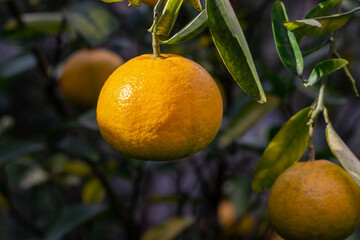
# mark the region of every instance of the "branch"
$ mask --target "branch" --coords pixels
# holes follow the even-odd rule
[[[3,182],[4,191],[4,195],[8,201],[9,206],[11,215],[21,224],[30,231],[36,235],[40,237],[44,237],[44,231],[37,226],[35,225],[33,219],[32,221],[28,219],[23,215],[22,216],[22,211],[18,210],[15,205],[12,194],[9,182],[8,182],[5,171],[2,168],[0,171],[0,176],[2,184]]]

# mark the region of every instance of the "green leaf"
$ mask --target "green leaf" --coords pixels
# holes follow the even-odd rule
[[[123,0],[100,0],[107,3],[119,2],[123,2]]]
[[[1,208],[7,212],[8,212],[10,208],[9,205],[8,201],[0,192],[0,208]]]
[[[8,81],[8,80],[25,72],[35,67],[37,63],[36,59],[32,53],[30,52],[23,52],[19,54],[12,57],[1,62],[0,67],[0,89],[1,89],[5,86]]]
[[[267,104],[262,105],[252,101],[239,111],[236,116],[232,118],[231,122],[229,124],[225,129],[220,138],[220,144],[225,147],[227,146],[237,138],[243,134],[260,120],[264,116],[269,112],[276,108],[280,104],[280,99],[274,95],[268,95],[268,100]]]
[[[183,2],[183,0],[173,0],[171,1],[167,1],[165,6],[157,23],[155,27],[155,33],[159,35],[165,36],[169,36],[172,29],[176,20]]]
[[[99,154],[93,146],[88,142],[84,139],[80,138],[72,138],[70,139],[66,139],[62,140],[59,144],[59,148],[64,150],[68,153],[72,154],[77,157],[82,158],[86,158],[93,161],[97,161],[99,158]]]
[[[278,176],[286,169],[298,161],[299,161],[307,146],[309,134],[309,125],[307,125],[309,119],[308,115],[310,111],[311,107],[307,107],[296,114],[285,124],[271,141],[265,150],[256,168],[252,183],[252,188],[256,191],[262,191],[268,188],[270,188]]]
[[[335,157],[336,157],[341,164],[357,183],[360,187],[360,162],[359,160],[349,148],[342,140],[333,128],[330,122],[328,122],[326,129],[326,138],[330,148]]]
[[[314,85],[317,82],[321,79],[342,68],[348,64],[348,62],[344,59],[331,59],[322,62],[316,65],[314,69],[313,69],[307,82],[305,85],[306,87]]]
[[[341,2],[343,0],[329,0],[322,2],[319,4],[308,13],[305,17],[305,19],[320,17],[327,15],[330,11],[333,8]]]
[[[130,4],[131,5],[138,7],[142,6],[141,5],[141,0],[128,0],[128,1]]]
[[[0,4],[3,4],[8,2],[12,0],[0,0]]]
[[[92,109],[88,111],[79,116],[78,121],[80,125],[90,130],[94,130],[98,131],[98,127],[96,119],[96,110],[94,109]]]
[[[105,195],[105,190],[103,186],[99,180],[95,178],[91,178],[93,179],[88,180],[84,186],[82,190],[82,199],[84,203],[99,203],[104,199]]]
[[[178,32],[172,37],[170,39],[166,40],[160,40],[160,43],[165,44],[177,44],[191,39],[198,35],[208,26],[206,10],[203,10],[201,13],[188,24]]]
[[[359,7],[345,13],[328,16],[309,19],[298,20],[286,22],[283,23],[286,28],[296,34],[302,35],[313,36],[323,35],[328,34],[337,30],[346,24],[350,18],[355,12],[360,10],[360,7]]]
[[[29,30],[37,32],[44,33],[50,35],[57,35],[59,32],[63,19],[63,18],[61,13],[53,12],[39,12],[35,13],[26,13],[22,14],[22,21],[24,22],[26,30]],[[19,28],[17,21],[14,19],[10,19],[5,25],[5,29],[8,30],[14,30]]]
[[[107,10],[92,2],[82,2],[84,3],[77,4],[66,10],[65,13],[67,19],[71,26],[88,42],[95,45],[101,43],[105,40],[117,29],[118,25],[117,21],[114,18]]]
[[[58,240],[63,238],[67,234],[82,224],[92,219],[107,209],[102,205],[96,204],[87,204],[85,205],[81,205],[67,206],[62,209],[61,210],[53,225],[50,228],[46,235],[45,240]]]
[[[162,224],[158,226],[156,226],[146,231],[144,235],[142,236],[141,240],[171,240],[178,236],[178,235],[188,227],[194,222],[194,218],[190,216],[188,217],[179,217],[171,219]]]
[[[74,160],[70,160],[72,161],[65,162],[62,166],[62,172],[67,174],[84,177],[89,176],[91,176],[93,172],[90,166],[80,161]]]
[[[214,42],[221,57],[225,65],[234,79],[243,90],[249,95],[255,99],[260,103],[266,103],[266,97],[264,92],[253,61],[251,53],[244,35],[235,13],[229,1],[229,0],[206,0],[206,6],[210,31]]]
[[[288,93],[288,90],[291,83],[290,79],[287,78],[289,77],[280,77],[278,73],[273,71],[269,67],[262,63],[259,63],[260,72],[262,73],[264,77],[268,79],[270,83],[272,88],[272,92],[278,96],[282,99],[285,99],[285,97]]]
[[[201,2],[200,0],[190,0],[190,2],[195,9],[199,11],[202,11],[202,7]]]
[[[288,21],[288,16],[287,16],[285,7],[283,3],[277,0],[273,5],[272,10],[272,25],[273,33],[277,51],[282,62],[285,67],[289,70],[295,74],[300,75],[302,74],[304,66],[303,65],[303,59],[298,43],[294,34],[286,29],[282,24],[284,21]]]
[[[0,149],[0,166],[7,163],[10,160],[16,157],[26,154],[38,152],[42,151],[46,149],[46,145],[42,142],[35,141],[31,142],[26,142],[16,143],[12,145],[2,146]]]

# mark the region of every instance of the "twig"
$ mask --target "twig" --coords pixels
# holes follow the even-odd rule
[[[4,191],[4,195],[8,201],[9,206],[11,215],[21,224],[26,228],[36,235],[40,237],[44,237],[44,231],[34,224],[34,221],[31,221],[28,219],[23,215],[22,216],[22,211],[20,211],[16,208],[9,183],[7,179],[5,171],[2,168],[0,171],[0,175],[1,181],[3,185]]]
[[[118,219],[124,226],[125,231],[127,236],[129,240],[135,240],[139,239],[137,231],[133,228],[132,219],[128,219],[125,215],[125,209],[120,203],[115,192],[109,182],[107,178],[98,164],[90,159],[83,156],[80,159],[86,163],[91,168],[93,173],[100,181],[102,185],[105,189],[112,208],[114,213]],[[61,148],[59,148],[55,145],[52,145],[53,148],[64,153],[65,154],[72,157],[79,157]]]
[[[104,174],[100,168],[96,163],[89,159],[87,159],[83,157],[82,159],[90,166],[95,176],[99,179],[101,183],[104,187],[106,191],[113,209],[118,218],[124,225],[127,234],[129,239],[131,240],[135,240],[139,238],[138,236],[138,232],[136,232],[131,223],[130,219],[126,218],[124,214],[122,214],[126,212],[123,206],[120,205],[114,190],[113,189]]]
[[[322,79],[317,102],[316,107],[313,111],[312,111],[308,125],[309,124],[310,125],[309,132],[308,149],[307,147],[308,155],[308,161],[312,161],[315,160],[315,155],[314,138],[315,128],[318,116],[324,110],[325,106],[324,104],[325,100],[325,91],[328,77],[326,77]],[[330,44],[329,53],[329,57],[331,57],[336,50],[336,41],[335,43],[336,32],[332,32],[331,37],[329,38]]]
[[[349,79],[354,93],[356,96],[356,97],[360,97],[356,84],[356,82],[351,73],[348,67],[347,66],[343,66],[345,67],[343,68],[346,75]],[[336,57],[341,58],[342,58],[340,54],[335,50],[333,51],[335,52],[333,52]]]
[[[16,3],[13,1],[9,1],[7,2],[8,6],[8,7],[11,13],[16,20],[20,28],[21,27],[25,27],[25,25],[24,21],[23,21],[21,16],[21,12],[18,7]]]
[[[145,166],[143,165],[141,165],[141,166],[137,168],[137,173],[136,177],[134,181],[133,187],[133,191],[132,195],[130,199],[130,204],[128,214],[128,218],[132,218],[134,213],[139,199],[141,187],[144,176],[144,170]]]
[[[43,78],[43,82],[44,88],[46,91],[48,99],[50,100],[58,112],[62,117],[66,117],[67,113],[59,97],[57,96],[55,79],[49,74],[49,65],[46,57],[41,49],[35,46],[32,50],[34,55],[35,55],[37,62],[37,67]]]
[[[324,41],[318,45],[311,49],[310,49],[303,54],[303,57],[307,56],[315,52],[328,44],[332,42],[330,41],[332,40],[328,39]]]

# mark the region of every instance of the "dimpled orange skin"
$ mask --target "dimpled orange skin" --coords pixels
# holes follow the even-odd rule
[[[188,59],[179,56],[168,54],[161,54],[167,58],[161,59],[151,59],[151,55],[147,54],[135,58],[127,62],[116,70],[105,83],[100,94],[97,107],[97,120],[101,134],[108,143],[123,154],[137,159],[157,161],[173,160],[192,155],[207,146],[213,139],[217,133],[221,123],[223,112],[221,94],[214,80],[200,65]]]
[[[268,205],[269,218],[275,230],[283,237],[288,240],[343,240],[353,232],[360,225],[360,188],[347,172],[340,167],[326,160],[319,160],[311,162],[303,162],[295,164],[280,175],[273,185],[270,194]]]
[[[96,106],[98,96],[104,83],[111,73],[122,64],[124,63],[123,59],[113,52],[105,49],[81,49],[72,54],[64,63],[63,72],[60,82],[60,88],[65,98],[77,105],[87,107],[92,107]]]

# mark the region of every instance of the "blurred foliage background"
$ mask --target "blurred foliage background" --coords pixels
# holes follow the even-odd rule
[[[210,146],[189,158],[178,161],[159,163],[134,160],[121,155],[110,147],[102,138],[97,129],[94,109],[79,108],[64,99],[58,85],[62,64],[71,53],[82,48],[106,48],[118,53],[125,61],[144,53],[151,53],[151,34],[147,31],[152,23],[152,8],[146,5],[139,7],[129,7],[127,2],[107,4],[97,0],[0,0],[0,233],[0,238],[9,240],[26,239],[158,239],[277,239],[268,222],[266,208],[268,192],[256,193],[251,190],[251,179],[258,160],[268,143],[286,121],[296,112],[312,103],[317,95],[317,88],[308,89],[284,68],[277,55],[271,29],[271,6],[274,1],[262,0],[253,1],[235,0],[231,1],[247,39],[269,102],[263,105],[257,103],[244,94],[224,67],[212,41],[208,28],[200,36],[181,44],[161,47],[162,51],[181,55],[197,62],[209,71],[221,88],[224,100],[224,118],[220,132]],[[337,71],[329,81],[326,100],[333,126],[356,155],[360,156],[360,102],[354,95],[343,71]],[[356,15],[337,35],[338,49],[342,56],[349,61],[352,74],[358,80],[360,76],[360,16]],[[285,0],[290,20],[302,19],[308,11],[320,2],[313,0],[295,1]],[[323,120],[316,129],[315,141],[317,159],[334,159],[325,141]],[[193,19],[198,13],[189,3],[182,6],[173,34]],[[305,66],[311,66],[328,55],[329,48],[325,47],[305,57]],[[303,53],[322,42],[324,37],[305,38],[301,45]],[[341,7],[346,11],[360,4],[354,0],[344,0]],[[360,234],[358,230],[350,239],[360,239]]]

